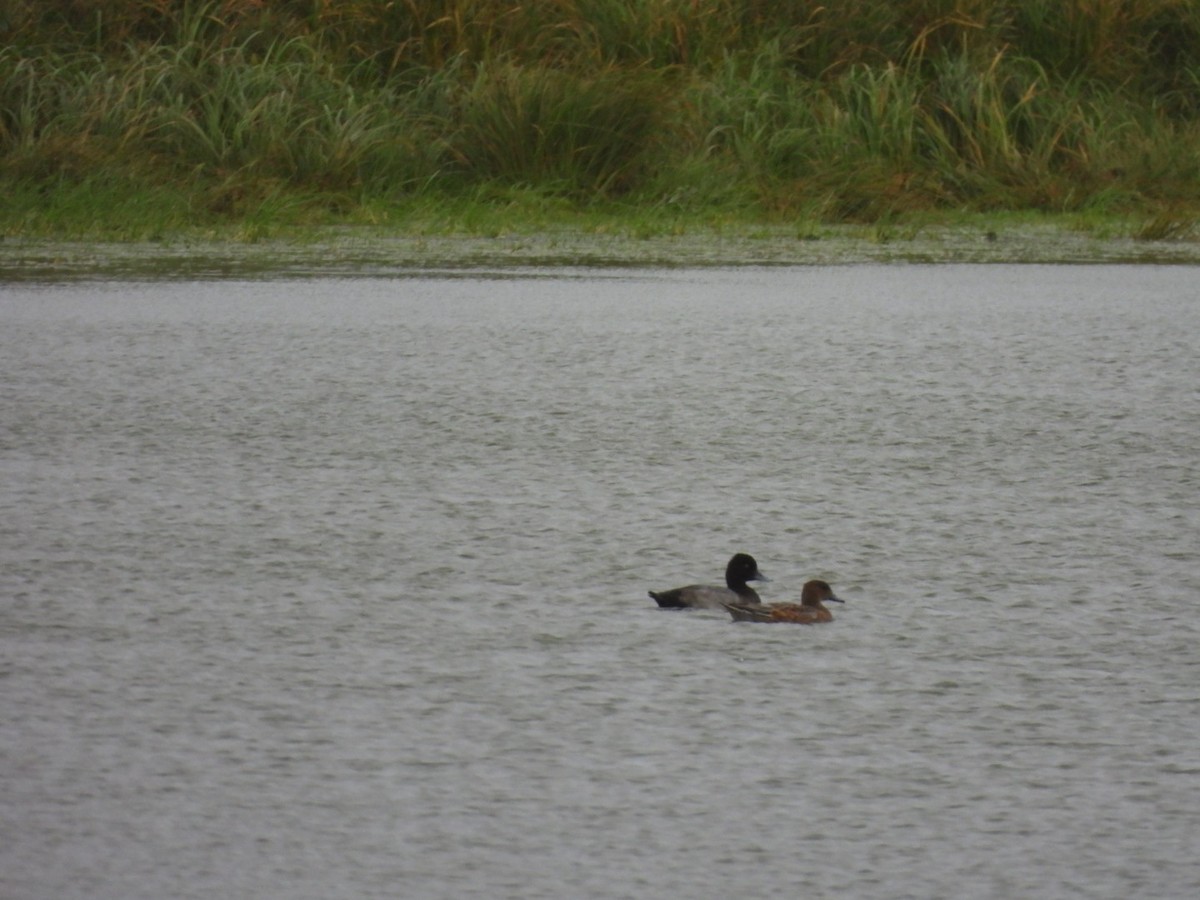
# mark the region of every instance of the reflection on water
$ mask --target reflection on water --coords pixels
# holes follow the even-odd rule
[[[1197,271],[1186,267],[907,267],[571,272],[553,276],[0,287],[0,530],[0,685],[0,894],[17,898],[173,897],[1192,896],[1200,887],[1193,837],[1200,822],[1200,667],[1194,611],[1199,579],[1196,449],[1200,444]],[[719,577],[733,551],[751,551],[770,578],[764,600],[795,599],[805,578],[827,578],[847,602],[822,628],[735,625],[713,612],[659,612],[645,591]]]

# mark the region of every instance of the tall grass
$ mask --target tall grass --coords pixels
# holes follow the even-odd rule
[[[1200,5],[1188,0],[1034,0],[1005,4],[972,0],[851,0],[838,4],[782,0],[532,0],[519,4],[494,0],[290,0],[268,4],[245,0],[113,0],[101,5],[62,0],[5,0],[0,5],[0,184],[60,192],[74,185],[118,184],[184,200],[192,217],[245,217],[262,208],[338,212],[408,197],[479,196],[486,185],[516,186],[579,204],[623,198],[644,204],[755,209],[764,215],[813,215],[834,220],[870,220],[904,211],[941,208],[1141,211],[1178,221],[1200,207]]]
[[[1118,91],[1078,79],[1057,82],[1038,63],[1000,53],[985,61],[968,52],[941,52],[905,67],[857,65],[819,83],[799,76],[779,62],[776,47],[740,67],[732,62],[699,89],[696,105],[711,156],[733,155],[739,172],[754,181],[762,206],[781,210],[814,209],[831,218],[866,219],[921,208],[1040,209],[1058,212],[1087,208],[1102,200],[1116,209],[1186,197],[1191,204],[1200,201],[1200,122],[1176,122]]]
[[[647,157],[656,148],[662,116],[664,89],[647,73],[604,68],[584,73],[549,67],[526,67],[502,63],[480,67],[462,93],[457,110],[457,123],[448,145],[462,172],[470,178],[541,185],[571,193],[608,195],[626,192],[642,178]]]

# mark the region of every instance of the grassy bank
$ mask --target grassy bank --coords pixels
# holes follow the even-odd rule
[[[1015,2],[867,0],[837,4],[719,0],[534,0],[521,4],[468,0],[418,2],[182,2],[119,0],[105,3],[0,2],[0,230],[5,234],[151,239],[187,231],[253,238],[292,228],[361,223],[398,230],[486,232],[533,226],[643,229],[647,232],[792,223],[800,230],[838,223],[888,223],[1030,210],[1083,224],[1122,222],[1130,234],[1160,238],[1193,236],[1200,211],[1200,6],[1190,0]]]

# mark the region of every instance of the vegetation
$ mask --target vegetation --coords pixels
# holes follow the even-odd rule
[[[368,221],[402,229],[449,214],[448,227],[470,228],[470,208],[485,207],[556,221],[603,211],[637,211],[660,222],[877,222],[941,213],[1021,211],[1130,218],[1145,236],[1190,236],[1200,208],[1200,5],[1193,0],[853,0],[830,5],[802,0],[338,0],[183,0],[0,0],[0,233],[140,237],[234,224],[250,233],[283,225]]]

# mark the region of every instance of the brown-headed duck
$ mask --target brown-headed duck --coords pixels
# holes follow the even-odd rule
[[[723,603],[724,608],[729,611],[734,621],[781,623],[813,624],[833,621],[833,617],[829,609],[824,606],[822,601],[845,602],[836,596],[828,583],[821,580],[810,580],[803,585],[800,604],[790,603],[753,604],[735,603]]]

